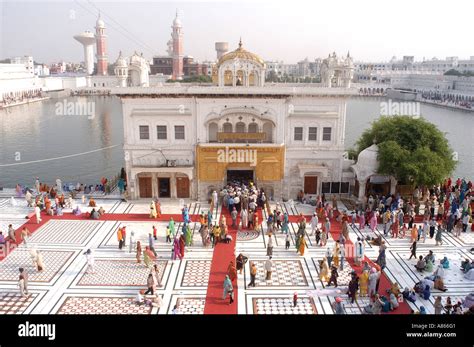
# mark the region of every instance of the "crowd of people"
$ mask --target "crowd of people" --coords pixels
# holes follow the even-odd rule
[[[444,104],[450,106],[456,106],[468,109],[472,109],[473,105],[473,100],[469,97],[465,97],[461,95],[438,93],[440,92],[421,92],[421,98],[423,101],[427,101]]]
[[[19,92],[15,92],[5,93],[2,94],[2,98],[0,104],[0,106],[7,106],[13,104],[22,103],[20,102],[27,101],[36,99],[44,97],[41,89],[34,89],[36,90],[31,90]]]
[[[165,243],[171,245],[171,260],[183,260],[187,247],[194,245],[194,231],[199,222],[199,232],[202,246],[211,247],[233,241],[228,229],[265,231],[266,259],[263,263],[265,281],[271,281],[274,268],[274,235],[279,232],[285,236],[285,250],[290,249],[292,233],[295,238],[295,249],[297,254],[304,256],[308,246],[307,238],[314,237],[316,247],[325,247],[326,251],[319,263],[319,277],[324,286],[337,288],[339,275],[349,265],[346,257],[350,257],[360,270],[350,272],[350,280],[347,287],[347,300],[354,304],[361,297],[369,298],[371,303],[363,308],[366,314],[378,314],[396,310],[403,301],[429,300],[435,291],[448,292],[445,282],[448,271],[461,271],[468,280],[474,280],[474,260],[467,258],[462,262],[460,269],[452,269],[447,255],[437,258],[434,249],[428,250],[426,254],[418,254],[417,244],[433,238],[441,246],[446,233],[451,233],[455,238],[467,232],[472,216],[472,183],[462,179],[447,179],[442,184],[428,188],[416,187],[409,198],[405,200],[400,194],[390,194],[385,196],[373,195],[366,197],[354,211],[338,211],[338,201],[334,195],[329,202],[324,194],[316,198],[314,212],[309,220],[301,213],[295,217],[297,228],[294,233],[290,232],[291,223],[288,214],[278,202],[271,211],[264,189],[257,188],[252,182],[230,182],[219,192],[211,192],[211,208],[201,213],[193,226],[188,206],[183,206],[181,213],[182,222],[178,226],[173,218],[168,219]],[[149,269],[146,281],[147,288],[138,292],[136,302],[140,305],[162,306],[162,300],[156,291],[161,285],[156,249],[157,229],[154,225],[148,234],[148,243],[145,247],[125,225],[117,229],[118,249],[135,253],[136,261]],[[387,238],[410,239],[410,260],[421,279],[411,288],[402,289],[398,283],[392,283],[387,292],[379,292],[380,279],[386,266]],[[28,188],[24,193],[28,206],[34,206],[38,224],[41,220],[41,212],[51,215],[62,213],[62,208],[71,207],[76,215],[82,214],[78,205],[74,207],[74,199],[70,196],[66,198],[60,184],[50,188],[36,180],[36,197]],[[223,300],[229,299],[229,305],[235,300],[233,282],[243,270],[249,258],[241,253],[229,264],[223,283]],[[436,313],[459,314],[473,311],[474,294],[470,294],[464,300],[453,304],[449,296],[444,303],[442,297],[436,295],[434,308]],[[35,271],[44,271],[44,263],[41,251],[31,247],[30,252]],[[366,241],[378,247],[378,254],[372,266],[366,261],[365,252]],[[149,205],[150,219],[155,220],[162,217],[161,201],[155,199]],[[98,220],[105,212],[102,207],[98,208],[94,198],[90,197],[87,204],[92,209],[88,217]],[[326,247],[332,231],[331,223],[334,219],[341,224],[341,230],[332,247]],[[19,285],[22,295],[28,295],[28,275],[22,267],[19,274]],[[258,274],[256,261],[249,261],[250,287],[255,287]],[[87,259],[87,273],[94,274],[94,256],[90,249],[84,254]],[[345,314],[344,299],[337,295],[333,307],[337,314]],[[10,224],[7,237],[0,231],[0,245],[6,243],[8,238],[15,240],[15,231]],[[362,232],[350,248],[350,227],[358,229]],[[213,210],[220,205],[229,211],[230,219],[224,213],[217,220]],[[21,232],[21,240],[28,246],[29,231],[25,227]],[[267,211],[263,226],[259,220],[263,215],[262,210]],[[119,190],[127,190],[123,178]],[[425,314],[426,310],[422,304],[418,313]],[[295,305],[298,301],[296,292],[293,298]],[[351,248],[351,254],[345,253]],[[87,188],[79,186],[79,190]]]

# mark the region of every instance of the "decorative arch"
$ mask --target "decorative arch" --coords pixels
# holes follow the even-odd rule
[[[211,122],[208,126],[208,138],[209,142],[217,142],[218,124],[215,122]]]

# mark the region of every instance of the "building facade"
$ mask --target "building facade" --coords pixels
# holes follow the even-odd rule
[[[235,74],[227,78],[233,84],[227,85],[220,79],[227,79],[225,73],[219,73],[215,86],[165,86],[157,88],[120,88],[112,90],[122,101],[124,132],[124,150],[131,198],[191,198],[205,201],[213,190],[222,188],[227,181],[236,179],[251,180],[264,189],[270,197],[277,199],[294,199],[302,189],[309,196],[324,193],[347,193],[354,176],[344,152],[344,133],[346,117],[346,101],[349,96],[358,94],[354,88],[312,86],[290,87],[270,85],[247,85],[244,77],[241,84],[234,83],[241,73],[237,69]],[[222,56],[218,67],[237,66],[248,66],[249,71],[263,66],[260,76],[265,77],[264,64],[259,65],[260,58],[252,53],[237,50],[229,53],[233,58]]]

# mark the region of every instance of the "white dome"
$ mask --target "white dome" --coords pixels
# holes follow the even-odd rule
[[[177,27],[181,27],[182,25],[181,21],[178,16],[178,10],[176,10],[176,14],[175,18],[173,22],[173,26]]]
[[[105,28],[105,23],[101,18],[99,14],[99,17],[96,23],[96,28]]]
[[[176,17],[173,22],[173,26],[177,27],[181,27],[182,25],[182,24],[181,20],[177,17]]]
[[[119,56],[115,63],[116,67],[123,67],[121,68],[125,67],[125,69],[128,65],[126,59],[122,56],[121,52],[120,52]]]
[[[376,174],[379,166],[378,158],[378,153],[379,147],[375,144],[374,144],[360,152],[358,156],[357,163],[354,165],[352,167],[359,179],[364,179],[374,174]]]
[[[358,158],[357,164],[365,166],[365,167],[376,168],[378,167],[378,159],[377,161],[379,147],[375,144],[374,144],[359,153]]]

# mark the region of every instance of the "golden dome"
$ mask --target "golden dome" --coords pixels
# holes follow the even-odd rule
[[[240,40],[239,44],[239,48],[224,55],[220,58],[217,65],[219,66],[223,64],[223,63],[227,61],[236,59],[247,60],[253,61],[263,66],[265,65],[264,60],[262,59],[257,55],[246,50],[242,48],[242,41]]]

